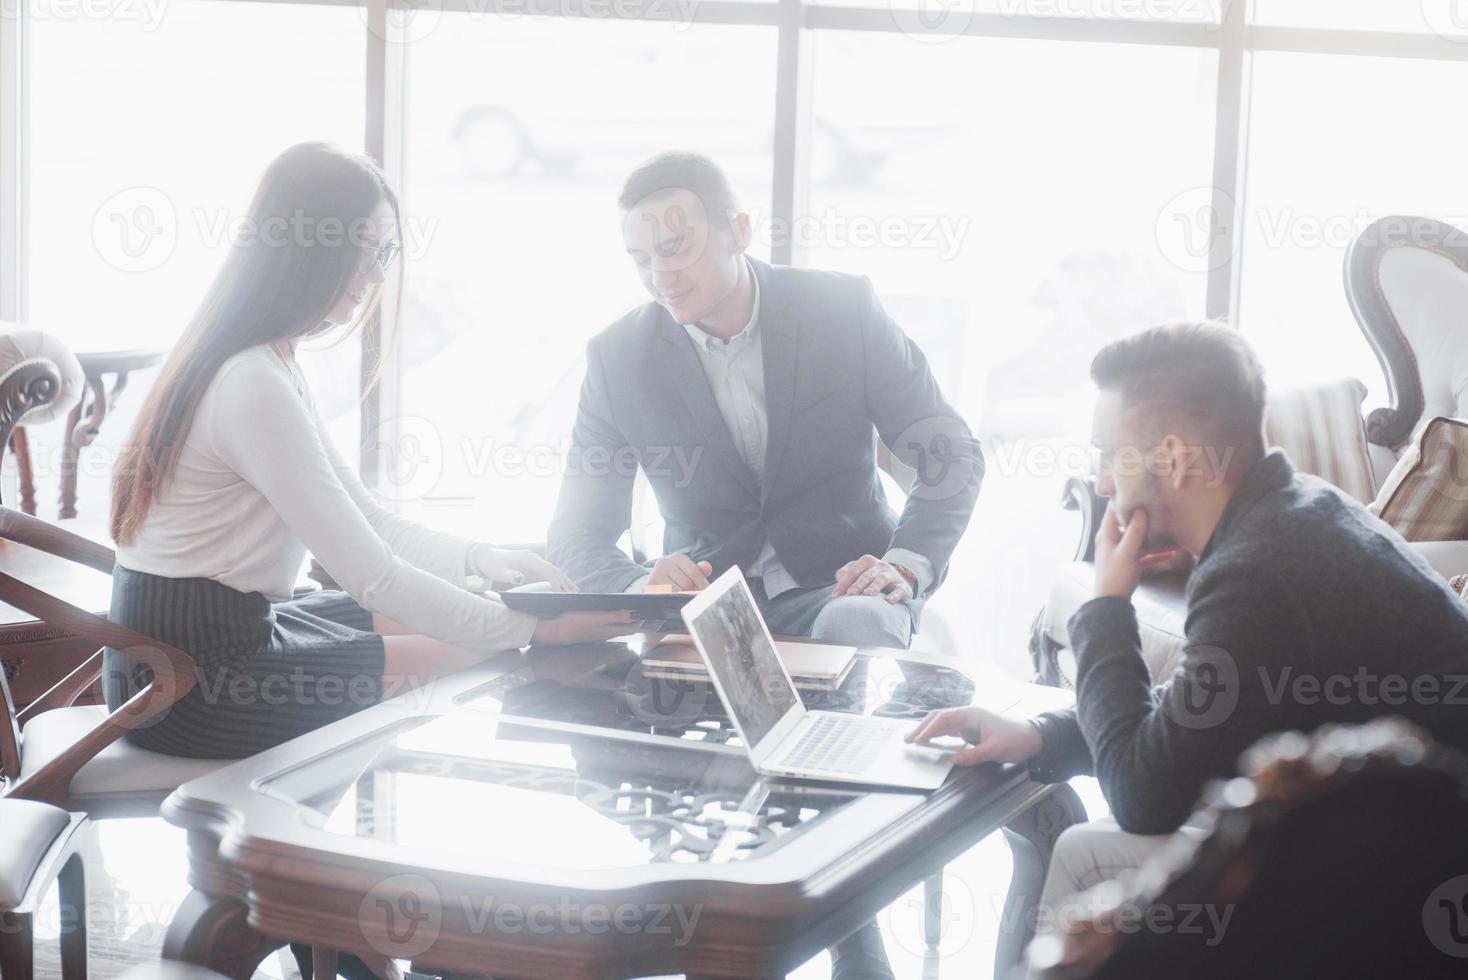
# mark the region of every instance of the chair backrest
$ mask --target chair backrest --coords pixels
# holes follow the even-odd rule
[[[1390,405],[1372,411],[1367,417],[1367,436],[1371,443],[1398,451],[1424,423],[1436,416],[1468,417],[1468,233],[1435,219],[1411,216],[1391,216],[1372,223],[1348,249],[1345,261],[1345,285],[1349,304],[1384,373]]]
[[[1181,838],[1137,873],[1129,893],[1117,882],[1099,887],[1079,899],[1090,916],[1037,943],[1032,952],[1033,975],[1043,978],[1174,978],[1209,980],[1248,976],[1407,976],[1418,978],[1461,976],[1468,931],[1468,757],[1442,747],[1405,722],[1386,718],[1360,727],[1328,727],[1309,735],[1290,733],[1263,740],[1240,761],[1246,775],[1214,790],[1215,801],[1192,821],[1208,829],[1200,842]],[[1139,921],[1162,926],[1136,929]]]
[[[0,572],[0,600],[22,609],[46,623],[96,643],[100,650],[22,714],[17,714],[7,686],[0,679],[0,771],[9,779],[4,795],[65,803],[73,775],[88,761],[128,731],[143,726],[188,693],[197,682],[196,667],[189,654],[153,638],[118,625],[63,600],[11,574]],[[20,780],[23,737],[20,722],[60,700],[74,696],[100,676],[103,646],[118,649],[153,670],[153,681],[74,744],[24,779]],[[0,538],[109,574],[115,563],[113,549],[12,508],[0,506]]]

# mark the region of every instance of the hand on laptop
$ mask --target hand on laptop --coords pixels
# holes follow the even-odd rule
[[[960,766],[971,766],[986,762],[1020,763],[1040,753],[1042,746],[1039,730],[1027,721],[1010,719],[978,707],[969,707],[932,711],[904,740],[911,744],[927,744],[937,737],[959,736],[970,745],[954,754],[954,764]]]
[[[665,556],[657,561],[648,578],[645,586],[671,585],[675,591],[701,591],[709,586],[708,576],[712,574],[712,565],[706,561],[695,562],[686,554],[676,553]]]

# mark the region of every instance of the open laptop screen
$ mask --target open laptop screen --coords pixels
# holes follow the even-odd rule
[[[799,697],[783,665],[741,572],[732,568],[684,609],[684,619],[709,667],[723,700],[751,752],[789,711],[799,705]]]

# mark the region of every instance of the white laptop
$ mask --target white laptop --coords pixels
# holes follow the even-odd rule
[[[683,620],[707,666],[714,685],[749,754],[754,769],[763,774],[842,782],[930,789],[941,785],[952,767],[953,751],[929,746],[908,746],[902,739],[917,723],[912,719],[890,719],[836,712],[805,710],[740,569],[733,567],[682,608]]]

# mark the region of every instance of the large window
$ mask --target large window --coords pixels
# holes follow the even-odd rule
[[[212,277],[265,165],[286,146],[309,138],[362,146],[364,110],[363,21],[352,7],[198,0],[172,0],[165,4],[118,4],[103,18],[38,17],[31,25],[28,124],[30,275],[26,285],[28,317],[83,351],[164,345],[174,341]]]
[[[1211,183],[1217,53],[1210,50],[965,37],[940,44],[919,44],[902,35],[826,31],[815,38],[809,207],[792,228],[802,262],[871,277],[887,309],[927,353],[941,386],[984,438],[989,470],[980,505],[945,589],[978,599],[983,612],[956,624],[967,641],[993,651],[1022,649],[1022,623],[996,613],[1005,608],[1034,608],[1065,547],[1057,504],[1064,458],[1075,467],[1084,456],[1062,450],[1089,439],[1088,352],[1118,336],[1170,319],[1204,315],[1207,271],[1199,265],[1173,261],[1159,243],[1159,218],[1178,196]]]
[[[755,219],[757,256],[869,275],[892,313],[926,350],[946,390],[984,437],[991,469],[974,527],[955,559],[949,621],[959,643],[1022,670],[1025,627],[1071,531],[1054,503],[1086,432],[1089,352],[1112,336],[1165,319],[1211,315],[1233,320],[1258,344],[1277,384],[1355,373],[1380,397],[1381,379],[1343,301],[1340,266],[1349,240],[1377,216],[1405,211],[1468,224],[1459,105],[1468,77],[1468,7],[1459,0],[1018,0],[626,0],[622,1],[176,0],[163,4],[20,5],[26,16],[0,18],[0,52],[25,50],[25,75],[0,65],[0,243],[29,236],[28,269],[0,254],[0,311],[17,310],[81,348],[163,345],[174,339],[217,265],[219,245],[265,162],[289,142],[320,137],[381,152],[406,205],[407,289],[381,387],[364,398],[365,440],[392,453],[374,476],[406,463],[413,479],[383,487],[398,506],[431,523],[502,540],[540,540],[551,512],[589,336],[644,298],[618,238],[614,199],[622,178],[638,160],[669,146],[706,151],[726,166]],[[319,354],[314,387],[346,450],[359,440],[357,338]],[[24,222],[11,199],[22,187]]]
[[[1372,389],[1374,405],[1385,402],[1384,381],[1348,307],[1341,281],[1344,248],[1375,219],[1390,215],[1425,215],[1468,229],[1468,181],[1464,181],[1462,161],[1468,158],[1468,130],[1449,122],[1439,93],[1468,91],[1468,62],[1403,60],[1268,52],[1256,56],[1250,156],[1244,213],[1242,301],[1239,324],[1257,346],[1277,381],[1313,381],[1348,375],[1362,378]]]
[[[676,147],[707,152],[723,161],[745,206],[768,214],[772,167],[775,33],[759,27],[451,15],[406,49],[405,205],[417,239],[408,249],[410,279],[398,355],[401,421],[389,445],[422,447],[443,466],[403,483],[405,503],[422,520],[513,541],[539,540],[550,518],[581,381],[584,345],[593,334],[646,298],[620,236],[615,198],[629,170],[660,150]]]
[[[1458,0],[1333,0],[1323,3],[1318,0],[1255,0],[1254,18],[1258,23],[1294,26],[1333,28],[1350,30],[1437,34],[1447,38],[1468,40],[1468,7]]]
[[[1162,319],[1203,315],[1207,277],[1159,255],[1158,216],[1179,193],[1210,183],[1216,53],[1200,49],[1066,44],[1046,41],[968,38],[930,47],[900,36],[830,31],[816,38],[810,206],[793,227],[793,240],[808,264],[870,276],[891,312],[925,348],[947,393],[990,436],[1055,434],[1067,425],[1061,406],[1087,388],[1085,364],[1073,354]]]
[[[28,23],[27,206],[29,276],[24,286],[28,321],[60,337],[78,352],[167,347],[178,337],[215,274],[267,163],[288,144],[320,138],[360,148],[365,127],[363,16],[351,7],[299,4],[173,0],[165,4],[124,3],[51,7]],[[358,443],[358,347],[347,342],[305,358],[321,410],[348,454]],[[93,518],[105,513],[111,462],[153,374],[137,377],[79,466],[80,513]],[[58,485],[63,424],[33,430],[31,450],[40,498],[49,506]]]

